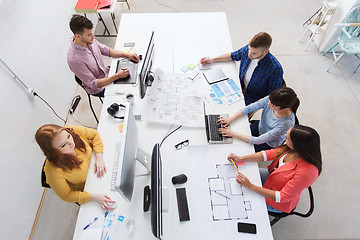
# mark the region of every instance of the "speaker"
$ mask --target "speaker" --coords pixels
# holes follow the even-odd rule
[[[122,104],[112,103],[114,104],[111,104],[111,106],[107,108],[107,112],[112,116],[117,119],[124,119],[124,116],[119,117],[115,115],[118,111],[120,106],[121,107],[125,108],[126,107]]]

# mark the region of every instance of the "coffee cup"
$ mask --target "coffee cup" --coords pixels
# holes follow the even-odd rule
[[[130,93],[126,95],[126,99],[124,99],[132,105],[133,103],[134,105],[134,95],[131,93]]]

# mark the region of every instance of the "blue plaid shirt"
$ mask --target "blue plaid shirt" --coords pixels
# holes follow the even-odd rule
[[[252,103],[270,94],[274,90],[278,89],[282,86],[283,74],[283,70],[281,65],[275,57],[269,52],[264,58],[259,61],[257,66],[254,70],[249,83],[246,90],[245,96],[245,104],[247,105]],[[243,79],[248,68],[251,60],[248,56],[249,46],[248,44],[240,49],[231,53],[232,60],[237,61],[241,61],[240,66],[239,73],[239,77],[242,88],[245,86]]]

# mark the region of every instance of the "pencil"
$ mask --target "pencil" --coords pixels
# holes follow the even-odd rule
[[[240,174],[240,173],[237,167],[232,158],[230,158],[231,161],[235,167],[238,173]]]
[[[131,47],[128,52],[129,54],[130,52],[133,48],[134,47],[132,47]]]

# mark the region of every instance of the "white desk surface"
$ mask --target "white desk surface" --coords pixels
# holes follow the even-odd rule
[[[123,14],[115,49],[121,49],[124,42],[136,42],[136,51],[144,55],[150,36],[151,31],[155,30],[155,61],[153,70],[157,67],[166,72],[180,72],[180,68],[190,63],[197,64],[202,56],[216,56],[233,50],[227,25],[226,13],[177,13],[175,14]],[[152,234],[150,223],[150,212],[143,213],[143,188],[150,183],[150,176],[136,177],[132,202],[125,201],[117,191],[110,191],[110,184],[114,158],[115,143],[120,141],[121,135],[118,129],[118,125],[122,124],[122,120],[116,120],[107,113],[107,108],[114,102],[119,103],[124,102],[125,95],[114,94],[114,87],[126,85],[110,85],[106,90],[106,94],[103,105],[98,130],[102,138],[104,146],[104,158],[107,168],[107,173],[103,179],[97,179],[93,172],[93,160],[90,166],[85,190],[94,193],[104,193],[110,195],[117,203],[117,207],[114,211],[135,220],[135,232],[130,236],[126,230],[120,231],[118,239],[155,239]],[[179,150],[175,150],[174,145],[186,139],[190,139],[190,145],[208,145],[204,128],[197,128],[183,127],[165,140],[161,148],[161,153],[163,165],[163,185],[168,187],[169,211],[163,214],[163,239],[197,239],[201,236],[206,236],[206,239],[219,239],[215,234],[210,235],[205,228],[197,228],[195,220],[179,223],[178,211],[175,191],[176,187],[186,187],[190,212],[192,208],[190,198],[195,198],[192,193],[192,184],[196,184],[189,178],[187,183],[175,187],[171,182],[171,177],[181,173],[191,175],[186,148]],[[273,239],[266,208],[264,198],[256,194],[252,194],[252,210],[247,221],[256,223],[258,234],[252,235],[237,232],[237,239]],[[142,121],[137,121],[139,136],[139,147],[151,154],[154,144],[161,141],[171,126]],[[80,239],[82,228],[88,224],[95,216],[103,216],[104,212],[95,201],[81,205],[74,234],[74,239]],[[135,102],[133,109],[135,114],[143,114],[147,105],[147,98],[140,100],[138,93],[138,86],[134,87],[130,85],[125,87],[125,91],[135,93]],[[206,101],[206,113],[216,112],[233,114],[244,106],[244,101],[242,100],[231,105],[214,110]],[[221,67],[227,76],[234,79],[238,84],[238,71],[234,62],[212,64],[212,67]],[[232,129],[246,134],[250,134],[249,124],[246,118],[242,118],[231,125]],[[246,163],[246,166],[256,172],[253,176],[248,176],[253,183],[261,185],[256,163]],[[252,153],[254,147],[237,139],[233,141],[244,152]],[[112,63],[110,74],[114,74],[114,64],[116,68],[116,59]],[[220,233],[223,239],[231,239],[228,235]],[[142,170],[142,166],[137,163],[137,171]],[[207,22],[203,27],[198,24]],[[119,111],[118,116],[122,115],[123,111]],[[232,224],[236,227],[236,221]]]

